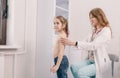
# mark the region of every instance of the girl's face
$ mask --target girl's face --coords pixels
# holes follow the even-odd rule
[[[60,21],[59,19],[55,18],[54,21],[54,28],[56,32],[59,32],[63,30],[63,25]]]
[[[91,23],[95,28],[98,24],[98,22],[97,18],[95,18],[91,13],[90,16],[90,21]]]

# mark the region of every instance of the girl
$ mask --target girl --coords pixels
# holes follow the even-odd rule
[[[67,38],[68,36],[68,23],[66,19],[62,16],[57,16],[54,20],[54,28],[57,33],[58,33],[58,37],[55,45],[54,51],[54,55],[52,56],[54,56],[54,60],[55,64],[51,69],[52,72],[57,72],[57,77],[60,78],[68,78],[67,74],[67,70],[69,65],[68,59],[66,55],[64,55],[65,45],[61,44],[59,41],[60,38]]]
[[[100,8],[95,8],[91,10],[89,14],[90,21],[93,28],[94,28],[92,33],[87,37],[88,38],[83,41],[72,41],[65,38],[62,38],[60,39],[61,43],[72,46],[75,46],[80,49],[84,50],[88,52],[88,58],[84,60],[79,62],[79,63],[71,65],[71,70],[74,77],[75,78],[90,78],[94,76],[96,76],[96,78],[111,78],[112,76],[110,62],[111,64],[107,51],[107,47],[109,44],[112,37],[112,32],[108,21],[102,9]]]

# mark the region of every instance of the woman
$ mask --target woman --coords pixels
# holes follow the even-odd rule
[[[89,16],[91,24],[94,29],[91,31],[93,31],[89,37],[83,41],[72,41],[66,38],[61,38],[60,41],[62,43],[65,45],[75,46],[80,49],[84,50],[88,52],[88,58],[82,61],[77,64],[71,65],[71,70],[74,77],[75,78],[89,78],[93,76],[96,76],[96,78],[111,78],[112,76],[110,63],[111,63],[107,52],[106,49],[106,48],[109,44],[110,41],[112,37],[112,33],[111,29],[109,25],[109,23],[102,9],[98,8],[95,8],[90,11]]]

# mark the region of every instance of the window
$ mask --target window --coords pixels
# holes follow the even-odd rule
[[[0,0],[0,45],[5,45],[6,43],[6,32],[7,18],[7,12],[8,8],[7,4],[7,0]]]
[[[55,12],[56,16],[60,15],[63,16],[68,19],[69,10],[68,12],[69,8],[69,0],[56,0],[56,14]]]

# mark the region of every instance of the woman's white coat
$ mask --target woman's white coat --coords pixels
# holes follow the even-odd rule
[[[112,78],[112,73],[111,69],[112,71],[111,66],[111,62],[109,58],[108,53],[106,49],[110,42],[111,38],[111,31],[109,27],[104,27],[96,36],[94,40],[95,41],[90,42],[90,41],[92,34],[84,41],[78,41],[78,48],[81,49],[89,51],[87,50],[93,50],[94,52],[94,57],[96,68],[96,78]]]

